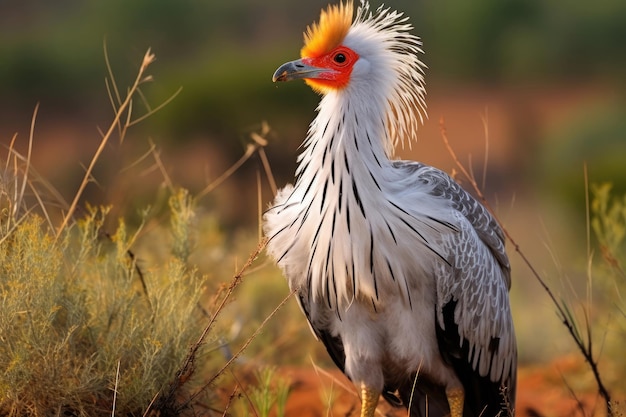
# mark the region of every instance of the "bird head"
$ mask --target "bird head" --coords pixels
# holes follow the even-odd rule
[[[322,10],[319,23],[314,23],[308,27],[304,35],[305,44],[301,51],[301,59],[286,63],[277,69],[273,77],[273,81],[288,81],[296,79],[302,79],[317,92],[324,93],[330,90],[344,88],[349,82],[353,66],[360,56],[354,50],[342,44],[352,24],[353,8],[351,1],[345,4],[335,5],[330,5],[327,10]]]
[[[323,95],[333,92],[343,92],[354,86],[361,98],[366,93],[369,102],[379,96],[386,107],[388,138],[393,143],[416,137],[417,124],[423,121],[425,114],[424,65],[417,56],[422,52],[420,39],[411,33],[412,27],[402,13],[381,7],[371,13],[367,0],[361,0],[354,18],[352,0],[338,5],[330,5],[326,10],[322,10],[319,21],[309,26],[304,34],[304,45],[300,52],[301,58],[281,65],[273,74],[273,81],[286,81],[302,79],[315,91]]]

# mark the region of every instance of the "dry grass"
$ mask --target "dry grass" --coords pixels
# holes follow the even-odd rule
[[[107,143],[116,133],[122,143],[129,129],[162,107],[151,108],[140,87],[152,80],[147,71],[155,56],[148,51],[143,58],[134,82],[122,95],[107,60],[108,75],[107,86],[114,115],[85,171],[83,179],[69,204],[32,168],[31,155],[37,108],[34,113],[27,155],[15,151],[13,138],[3,159],[4,169],[0,174],[0,416],[74,415],[79,416],[117,415],[169,415],[194,414],[204,408],[206,415],[223,414],[231,407],[230,399],[226,404],[213,392],[218,379],[232,373],[233,365],[280,307],[289,299],[289,294],[240,345],[234,355],[224,356],[216,346],[222,346],[224,324],[217,323],[237,288],[264,247],[263,240],[227,285],[219,286],[214,294],[206,292],[209,277],[194,263],[198,233],[198,201],[237,170],[242,163],[255,153],[266,162],[263,148],[268,127],[252,136],[250,146],[240,162],[196,196],[176,187],[164,169],[154,145],[142,158],[152,156],[167,188],[167,212],[144,209],[139,223],[131,226],[120,217],[113,232],[106,230],[110,208],[86,206],[81,197],[93,179],[94,167],[100,162]],[[266,389],[250,407],[254,411]],[[220,236],[208,240],[222,245]],[[265,164],[267,177],[272,182],[269,166]],[[240,386],[236,390],[243,393],[247,388]],[[284,395],[276,405],[284,404]]]

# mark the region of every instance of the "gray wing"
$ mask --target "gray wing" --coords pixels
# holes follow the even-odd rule
[[[442,236],[443,242],[450,264],[441,263],[436,271],[437,304],[435,310],[437,321],[437,337],[441,354],[454,368],[466,391],[466,410],[469,415],[498,415],[505,399],[511,408],[514,404],[517,352],[508,296],[511,283],[510,266],[505,250],[503,232],[493,217],[480,203],[464,190],[446,173],[423,164],[399,161],[395,166],[406,171],[423,182],[431,185],[433,195],[448,201],[455,212],[457,230]],[[506,391],[504,399],[502,392],[504,386]]]
[[[501,267],[508,291],[511,285],[510,266],[504,243],[505,239],[504,233],[497,222],[487,209],[465,190],[446,173],[438,169],[418,162],[406,161],[395,161],[394,166],[398,169],[404,169],[413,175],[417,175],[420,181],[433,185],[433,195],[440,197],[450,202],[453,208],[463,215],[470,223],[482,241],[486,245]]]
[[[503,271],[507,289],[511,287],[510,266],[504,243],[505,239],[504,233],[491,213],[470,194],[466,191],[446,173],[435,168],[419,163],[406,163],[405,167],[418,172],[420,179],[424,182],[434,185],[433,195],[443,198],[451,203],[453,208],[463,215],[470,223],[481,240],[488,248],[496,259]]]

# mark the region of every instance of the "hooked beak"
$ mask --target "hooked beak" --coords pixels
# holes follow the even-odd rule
[[[319,68],[306,63],[304,59],[293,60],[280,66],[275,72],[272,78],[273,82],[282,81],[289,81],[297,79],[305,79],[326,78],[321,74],[327,74],[333,71],[326,68]]]

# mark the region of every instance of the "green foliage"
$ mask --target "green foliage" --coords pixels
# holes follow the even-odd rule
[[[624,268],[626,261],[626,193],[616,196],[610,183],[592,184],[591,217],[591,225],[599,247],[601,256],[596,262],[593,278],[596,311],[594,315],[594,319],[598,329],[605,329],[602,335],[604,350],[612,365],[610,369],[604,369],[608,381],[615,387],[623,386],[622,382],[623,376],[626,372],[626,359],[624,355],[624,341],[626,337],[626,275]]]
[[[620,193],[626,192],[626,175],[624,175],[624,161],[626,157],[626,121],[624,114],[626,107],[624,100],[611,100],[606,103],[586,106],[573,114],[560,126],[547,134],[542,143],[539,153],[539,165],[533,165],[529,175],[533,176],[538,187],[551,197],[559,199],[578,211],[581,222],[584,217],[584,189],[581,185],[583,178],[583,167],[587,165],[590,183],[601,183],[609,181],[613,184],[614,190]]]
[[[300,34],[329,2],[324,0],[302,3],[283,0],[263,3],[241,0],[225,2],[190,0],[136,0],[131,3],[121,0],[85,2],[70,0],[62,7],[51,7],[34,0],[8,3],[4,16],[0,15],[0,28],[5,22],[7,36],[0,37],[0,81],[6,106],[22,103],[30,110],[32,103],[45,98],[48,104],[90,109],[101,104],[93,99],[102,91],[102,63],[100,46],[105,37],[112,49],[142,50],[151,46],[163,60],[163,70],[155,75],[166,88],[165,97],[183,83],[184,90],[180,100],[152,122],[158,125],[158,132],[171,131],[178,134],[189,131],[224,135],[264,117],[282,124],[280,114],[310,111],[315,100],[306,90],[284,87],[280,103],[269,78],[279,63],[296,56],[302,41]],[[461,0],[441,2],[415,2],[404,0],[392,5],[407,13],[424,42],[430,77],[489,83],[562,82],[573,78],[589,82],[589,77],[603,76],[611,80],[620,80],[626,63],[622,40],[626,35],[626,7],[621,0],[573,3],[566,0],[522,0],[469,2]],[[121,63],[126,67],[127,57],[117,57],[114,67]],[[383,1],[371,1],[372,8],[378,7]],[[294,98],[285,103],[286,94]],[[220,146],[231,146],[226,140]]]
[[[120,415],[139,415],[161,387],[172,378],[203,326],[195,316],[203,277],[185,263],[183,248],[190,216],[189,207],[172,204],[172,233],[175,237],[171,256],[143,271],[139,269],[129,249],[135,237],[121,219],[115,233],[109,239],[102,229],[108,209],[89,208],[87,215],[56,240],[36,215],[28,215],[0,242],[0,414],[13,416],[61,414],[66,413],[83,416],[110,414],[113,407],[113,389],[117,392],[115,408]],[[172,197],[172,201],[185,201],[186,192],[180,191]]]
[[[269,417],[271,414],[277,417],[284,417],[287,398],[289,393],[290,385],[287,379],[277,376],[275,368],[269,367],[264,367],[256,372],[257,385],[253,387],[249,395],[256,413],[257,417]],[[276,411],[272,414],[272,410]]]
[[[416,25],[426,44],[428,64],[435,74],[488,82],[518,82],[560,80],[603,76],[616,77],[626,63],[619,39],[626,33],[623,23],[626,12],[625,3],[619,0],[601,0],[597,2],[572,2],[565,0],[525,0],[468,2],[461,0],[453,0],[444,2],[427,2],[411,15],[420,20]]]
[[[598,272],[596,281],[600,294],[600,303],[610,318],[608,326],[614,334],[609,338],[616,344],[615,348],[620,352],[623,348],[623,342],[626,335],[626,275],[624,268],[626,261],[626,194],[616,196],[610,183],[605,183],[598,185],[593,185],[591,189],[593,197],[591,204],[592,219],[591,224],[600,249],[601,261],[597,268]],[[626,360],[621,360],[621,366],[626,373]],[[615,357],[624,358],[623,354],[619,354]]]
[[[591,208],[593,215],[591,225],[598,240],[604,260],[619,274],[624,274],[623,264],[626,260],[626,193],[620,198],[612,195],[612,184],[608,183],[592,186],[593,199]],[[622,287],[626,283],[622,282]]]
[[[231,255],[219,222],[210,211],[199,216],[196,210],[197,199],[184,189],[176,189],[164,172],[166,186],[157,193],[155,208],[143,210],[131,223],[120,217],[111,234],[111,207],[87,207],[82,218],[77,219],[86,187],[93,181],[93,168],[101,158],[113,131],[118,130],[121,145],[128,129],[161,107],[149,107],[145,94],[138,92],[139,85],[153,79],[145,70],[155,59],[149,50],[145,55],[136,78],[124,99],[107,59],[107,85],[116,115],[95,153],[71,205],[46,181],[39,176],[31,165],[32,134],[26,156],[19,153],[11,141],[0,177],[0,416],[74,415],[79,416],[118,415],[135,416],[144,414],[179,415],[203,401],[203,407],[217,398],[209,389],[250,343],[252,335],[234,355],[222,355],[214,348],[222,330],[218,321],[229,321],[223,312],[245,271],[259,255],[256,251],[227,287],[223,281],[233,274],[224,258]],[[286,401],[286,389],[266,391],[279,411]],[[134,94],[139,94],[148,111],[138,116],[132,104]],[[114,208],[124,214],[134,202],[125,200],[124,206]],[[252,324],[245,328],[257,335],[260,325]],[[154,192],[142,181],[142,193]],[[126,170],[124,182],[133,177]],[[215,291],[205,294],[205,285]],[[56,225],[58,217],[63,219],[60,226]]]
[[[194,213],[192,205],[192,200],[187,190],[181,189],[169,199],[169,205],[172,213],[171,220],[171,227],[173,238],[173,248],[172,246],[173,255],[182,262],[186,262],[190,254],[190,228]]]

